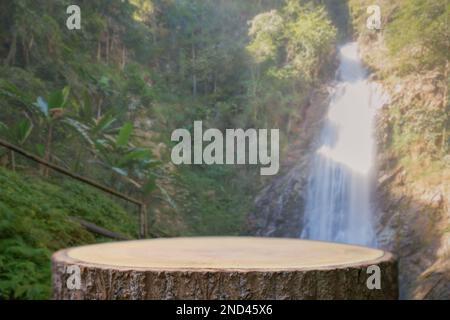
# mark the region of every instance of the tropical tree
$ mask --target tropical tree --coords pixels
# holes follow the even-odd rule
[[[44,158],[46,161],[50,161],[52,149],[52,143],[55,126],[61,122],[67,114],[67,104],[70,91],[69,87],[65,87],[64,89],[55,91],[53,92],[45,99],[41,96],[37,98],[36,102],[31,105],[35,108],[33,110],[38,117],[38,120],[41,127],[45,129],[46,133],[44,140]],[[48,177],[48,168],[44,168],[44,175]]]
[[[98,158],[94,161],[112,172],[112,184],[116,183],[118,175],[123,180],[132,184],[143,191],[150,191],[156,186],[154,182],[154,176],[151,171],[159,165],[159,161],[154,159],[150,150],[137,147],[131,144],[130,140],[133,130],[133,125],[127,121],[120,129],[116,135],[105,134],[103,139],[98,139],[94,141],[95,151]]]

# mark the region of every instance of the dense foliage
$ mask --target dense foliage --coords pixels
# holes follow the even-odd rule
[[[70,217],[79,217],[131,237],[136,237],[137,219],[107,197],[90,188],[77,183],[57,181],[50,182],[37,178],[27,178],[0,167],[0,299],[17,298],[48,298],[50,291],[50,257],[53,252],[62,248],[101,241],[84,229],[75,221],[70,220]]]
[[[374,69],[390,90],[393,100],[391,108],[384,112],[384,125],[388,126],[391,134],[382,147],[390,150],[393,154],[410,173],[439,181],[446,178],[450,161],[449,156],[450,146],[450,103],[449,98],[450,78],[450,3],[445,0],[428,1],[424,0],[400,0],[398,1],[379,1],[382,12],[382,31],[373,31],[365,28],[366,10],[371,1],[350,1],[356,29],[366,44],[377,42],[379,46],[366,54],[366,60]]]
[[[245,215],[261,182],[257,171],[247,167],[205,166],[175,168],[170,162],[171,132],[177,128],[192,129],[193,120],[203,120],[204,126],[219,128],[281,128],[282,149],[294,136],[314,88],[332,74],[336,39],[347,38],[350,14],[356,31],[364,41],[377,41],[382,44],[379,51],[366,53],[366,61],[394,93],[401,78],[411,95],[401,93],[385,116],[391,134],[384,143],[404,166],[414,162],[420,171],[425,167],[441,180],[448,161],[449,143],[449,24],[450,6],[447,0],[381,0],[383,29],[376,31],[365,29],[366,9],[373,1],[364,0],[335,1],[331,0],[79,0],[17,0],[0,2],[0,137],[65,168],[142,199],[150,204],[150,235],[155,236],[196,235],[237,235],[243,231]],[[50,172],[4,149],[0,149],[0,165],[9,168],[0,170],[0,298],[35,298],[48,296],[49,258],[51,252],[63,247],[99,240],[69,220],[68,216],[79,216],[107,228],[133,235],[137,229],[133,217],[122,208],[89,189],[55,176]],[[80,5],[82,15],[82,30],[68,30],[66,8],[72,4]],[[412,94],[429,90],[429,94]]]
[[[255,169],[219,166],[174,168],[170,163],[171,133],[176,128],[192,129],[193,120],[203,120],[204,126],[220,128],[280,128],[284,146],[291,137],[293,122],[301,121],[301,110],[307,103],[313,87],[331,73],[337,29],[329,22],[339,20],[336,13],[346,9],[333,1],[231,0],[131,0],[69,1],[18,0],[0,2],[0,137],[65,168],[142,199],[150,204],[150,234],[154,236],[241,234],[244,220],[260,182]],[[48,258],[51,251],[70,245],[96,241],[74,224],[63,222],[68,215],[80,216],[114,230],[130,230],[121,209],[96,199],[95,206],[88,194],[75,194],[80,187],[64,182],[60,187],[37,180],[36,175],[52,180],[53,174],[6,150],[0,149],[0,163],[12,170],[35,177],[27,179],[2,170],[5,184],[1,184],[0,277],[2,298],[43,297],[47,294]],[[75,3],[81,7],[81,30],[67,30],[66,7]]]
[[[232,127],[276,127],[281,129],[284,142],[289,138],[293,119],[298,121],[299,108],[307,102],[312,86],[327,74],[332,57],[336,33],[324,8],[318,5],[329,1],[199,1],[184,0],[78,1],[82,11],[82,30],[67,30],[65,24],[67,17],[65,10],[70,2],[64,0],[46,1],[21,0],[1,4],[0,56],[4,65],[0,69],[0,131],[3,137],[45,158],[125,192],[137,194],[145,198],[166,199],[173,208],[170,192],[166,189],[173,179],[170,168],[166,167],[171,130],[182,127],[191,128],[193,120],[203,120],[206,125],[222,129]],[[265,17],[272,14],[279,16],[280,23],[270,35],[264,30]],[[3,161],[13,169],[24,166],[23,160],[3,153]],[[258,55],[267,37],[273,44],[271,59]],[[227,180],[240,179],[247,173],[227,169]],[[202,181],[203,168],[194,168],[192,174]],[[152,151],[161,143],[167,146],[155,156]],[[227,198],[220,184],[215,191]],[[249,191],[237,188],[235,194]],[[48,170],[40,169],[47,176]]]

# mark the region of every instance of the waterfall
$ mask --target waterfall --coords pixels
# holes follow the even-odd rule
[[[376,237],[374,229],[373,216],[371,201],[375,154],[375,142],[373,134],[375,111],[384,104],[386,99],[379,86],[375,83],[368,81],[368,75],[359,57],[358,47],[356,43],[352,42],[342,46],[339,51],[340,61],[337,80],[332,93],[328,111],[313,159],[308,183],[303,228],[301,238],[349,243],[371,246],[376,246]]]

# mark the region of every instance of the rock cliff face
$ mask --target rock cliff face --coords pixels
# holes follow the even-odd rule
[[[313,143],[321,128],[322,120],[326,112],[328,104],[329,91],[327,87],[323,87],[315,92],[312,96],[309,105],[299,108],[300,118],[300,123],[295,124],[298,129],[295,140],[290,142],[287,152],[281,158],[281,171],[260,193],[256,199],[254,209],[248,216],[248,231],[250,235],[275,237],[299,237],[302,227],[303,216],[306,192],[305,188],[307,183]]]
[[[379,112],[376,131],[378,146],[378,183],[375,202],[378,207],[378,224],[377,231],[379,246],[396,254],[399,260],[400,297],[406,299],[450,299],[450,166],[449,155],[442,157],[438,140],[436,152],[431,152],[437,142],[429,139],[430,126],[440,117],[446,95],[445,78],[437,69],[419,74],[391,77],[385,75],[380,81],[392,100]],[[375,40],[362,37],[359,40],[366,61],[370,61],[375,76],[385,73],[390,61],[385,59],[387,53],[382,35]],[[415,127],[418,137],[413,144],[406,140],[412,131],[409,127]]]
[[[380,246],[395,253],[399,259],[400,281],[400,297],[406,299],[450,299],[450,237],[448,232],[449,218],[448,201],[450,194],[442,186],[431,188],[413,183],[409,180],[406,172],[401,170],[392,181],[384,185],[380,185],[378,189],[378,202],[380,206],[378,232]]]
[[[401,80],[393,88],[386,83],[385,87],[392,95],[392,103],[380,112],[377,128],[378,144],[379,181],[377,190],[378,218],[378,239],[381,247],[397,254],[399,259],[400,277],[400,297],[407,299],[450,299],[450,179],[448,163],[441,168],[433,169],[433,162],[423,164],[422,159],[427,156],[427,151],[418,147],[405,151],[389,148],[393,133],[393,128],[398,120],[393,115],[393,108],[400,106],[403,120],[407,118],[407,113],[419,102],[425,104],[429,110],[440,107],[442,99],[439,87],[439,76],[432,73]],[[402,164],[400,158],[405,157],[406,151],[411,163]]]

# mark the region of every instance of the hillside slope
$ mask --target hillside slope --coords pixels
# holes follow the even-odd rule
[[[87,231],[79,224],[68,217],[79,217],[103,227],[136,238],[137,226],[137,215],[130,214],[106,196],[90,188],[73,182],[56,180],[46,181],[37,177],[29,177],[0,168],[0,299],[45,299],[50,297],[50,257],[53,252],[60,249],[85,244],[96,243],[107,239],[95,236]]]

